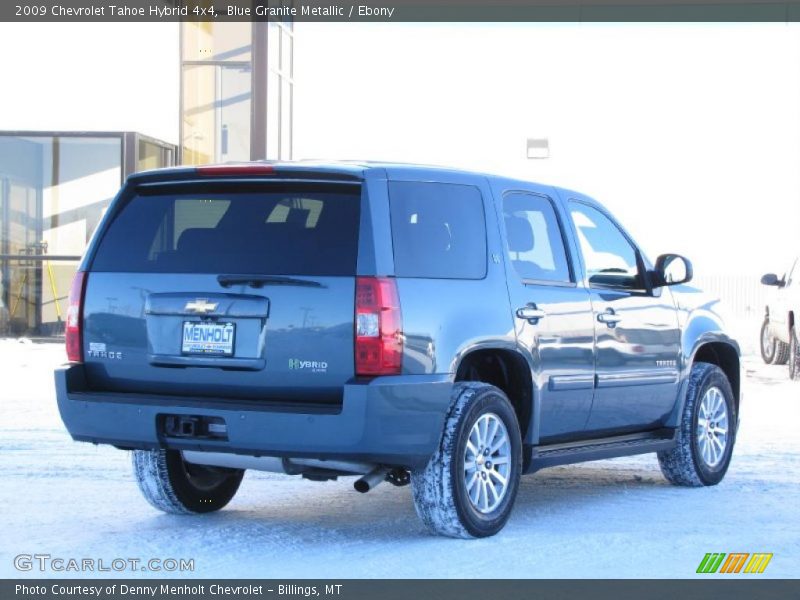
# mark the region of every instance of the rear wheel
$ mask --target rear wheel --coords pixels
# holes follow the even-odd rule
[[[773,360],[773,364],[778,365],[784,365],[788,363],[791,353],[790,344],[781,341],[776,339],[775,342],[775,356]]]
[[[161,511],[172,514],[208,513],[221,509],[232,499],[238,489],[244,474],[243,470],[202,466],[186,462],[178,450],[133,450],[132,455],[133,472],[141,492],[150,504]]]
[[[776,352],[777,340],[769,334],[769,319],[766,315],[760,331],[760,350],[763,361],[767,364],[772,364],[776,356]]]
[[[658,453],[660,468],[667,480],[676,485],[697,487],[715,485],[722,480],[729,466],[735,441],[737,419],[732,389],[724,372],[715,365],[699,362],[692,366],[683,412],[677,435],[677,443],[674,448]]]
[[[789,371],[790,379],[795,380],[800,379],[800,341],[798,338],[797,326],[793,326],[790,334],[789,355],[788,359],[789,365]]]
[[[412,473],[412,487],[416,511],[429,530],[436,534],[463,538],[492,536],[502,529],[510,515],[517,494],[522,467],[522,449],[520,431],[515,412],[505,394],[496,387],[481,383],[458,383],[454,388],[454,401],[446,422],[440,446],[425,468]]]

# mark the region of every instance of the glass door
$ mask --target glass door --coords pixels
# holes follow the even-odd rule
[[[34,257],[42,252],[42,246],[37,236],[41,222],[37,191],[35,187],[10,177],[3,177],[0,186],[0,214],[2,218],[0,225],[0,237],[3,241],[3,256],[0,285],[2,302],[0,309],[0,334],[22,334],[27,333],[36,327],[38,306],[37,300],[41,282],[41,264],[34,259],[26,260],[25,256]]]
[[[238,66],[218,65],[217,70],[217,81],[218,87],[216,107],[216,118],[218,135],[216,158],[218,162],[237,161],[247,161],[250,157],[250,121],[251,67]]]
[[[206,164],[230,161],[247,161],[250,157],[251,69],[249,64],[203,64],[184,67],[183,131],[183,164]]]

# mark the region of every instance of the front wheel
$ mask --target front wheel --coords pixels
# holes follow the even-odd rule
[[[506,395],[496,387],[487,384],[471,382],[455,384],[453,395],[454,400],[448,416],[440,445],[425,468],[412,473],[412,486],[415,508],[420,518],[430,531],[436,534],[459,538],[488,537],[500,531],[508,520],[517,494],[522,467],[522,448],[520,430],[516,415]]]
[[[132,463],[135,478],[142,494],[152,506],[166,513],[177,514],[208,513],[221,509],[232,499],[238,489],[244,474],[243,470],[209,467],[186,462],[178,450],[133,450],[132,455]]]
[[[760,350],[763,362],[767,364],[773,364],[776,357],[777,341],[769,332],[769,319],[766,315],[760,331]]]
[[[684,407],[677,434],[677,444],[673,449],[657,453],[661,470],[666,479],[676,485],[697,487],[715,485],[722,480],[729,466],[735,441],[737,418],[733,392],[726,375],[719,367],[708,363],[697,362],[692,367]]]

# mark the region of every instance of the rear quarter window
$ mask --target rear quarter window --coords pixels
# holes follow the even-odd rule
[[[253,186],[222,184],[199,186],[195,184],[186,188],[164,186],[141,190],[125,201],[102,236],[91,266],[92,271],[123,272],[306,275],[311,276],[353,276],[356,270],[360,205],[360,186],[319,187]]]
[[[389,191],[395,270],[396,277],[459,279],[482,279],[486,274],[486,230],[482,195],[477,187],[457,184],[421,182],[389,182]]]

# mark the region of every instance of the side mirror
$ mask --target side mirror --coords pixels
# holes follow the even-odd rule
[[[780,287],[783,285],[783,280],[779,279],[777,275],[773,273],[769,273],[762,276],[761,281],[760,281],[762,285]]]
[[[691,262],[686,258],[680,255],[674,254],[665,254],[657,257],[655,268],[653,272],[653,287],[659,287],[682,284],[690,281],[693,276],[693,268]]]

